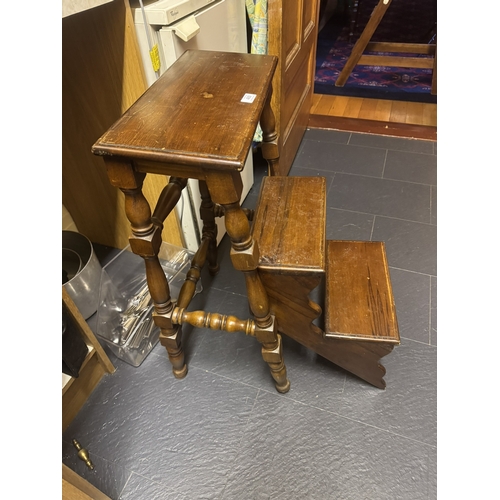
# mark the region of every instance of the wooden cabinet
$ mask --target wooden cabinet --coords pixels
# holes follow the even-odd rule
[[[89,396],[105,374],[114,372],[115,368],[111,362],[94,334],[90,329],[80,312],[63,286],[62,291],[62,306],[68,315],[75,323],[78,331],[87,344],[89,351],[79,372],[79,376],[76,379],[63,373],[62,380],[62,431],[66,429],[83,405]]]
[[[279,134],[278,148],[280,157],[278,175],[287,176],[297,153],[309,120],[314,84],[316,50],[318,30],[319,0],[291,0],[287,2],[283,0],[268,0],[268,53],[278,57],[278,66],[273,79],[273,93],[271,105],[276,119],[276,128]]]

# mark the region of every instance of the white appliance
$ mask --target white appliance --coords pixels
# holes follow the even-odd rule
[[[188,49],[209,50],[247,53],[247,30],[245,0],[143,0],[141,8],[139,0],[134,0],[132,4],[137,37],[146,75],[149,86]],[[185,245],[189,250],[196,251],[199,247],[202,228],[199,212],[201,201],[197,180],[190,179],[180,201],[176,207],[185,240]],[[242,175],[243,187],[241,202],[245,199],[254,182],[252,154],[250,150]],[[160,61],[160,69],[155,72],[150,55],[150,49],[157,44]],[[225,233],[225,225],[222,218],[217,218],[219,244]]]

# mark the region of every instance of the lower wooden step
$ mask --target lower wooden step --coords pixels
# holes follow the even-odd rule
[[[394,346],[400,344],[400,339],[395,306],[384,244],[383,242],[350,241],[327,241],[327,264],[325,318],[325,340],[329,340],[335,347],[333,355],[328,358],[334,363],[359,376],[373,385],[384,388],[385,369],[380,363],[380,359],[391,352]]]

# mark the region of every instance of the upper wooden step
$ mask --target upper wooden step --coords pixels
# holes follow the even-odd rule
[[[326,179],[322,177],[289,177],[271,176],[263,179],[252,231],[254,239],[258,242],[260,253],[259,269],[282,272],[303,273],[325,273],[325,235],[326,213]]]
[[[385,251],[384,242],[346,241],[327,241],[327,267],[325,317],[325,336],[341,339],[352,339],[399,344],[400,340],[394,301]]]

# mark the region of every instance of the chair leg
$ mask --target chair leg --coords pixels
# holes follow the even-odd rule
[[[392,1],[393,0],[379,0],[379,2],[374,9],[371,16],[360,37],[354,46],[348,59],[334,85],[338,87],[343,87],[354,68],[358,63],[361,57],[372,37],[374,33],[385,14]]]

